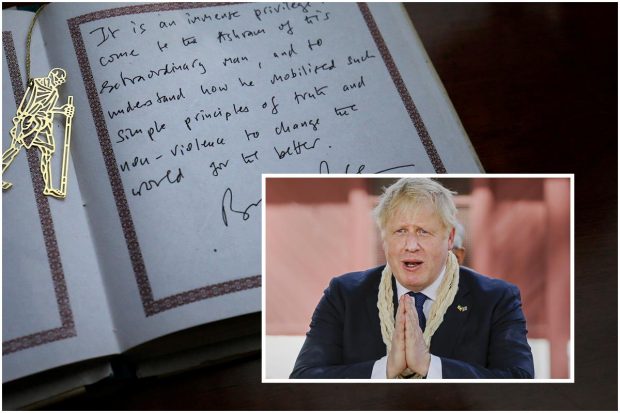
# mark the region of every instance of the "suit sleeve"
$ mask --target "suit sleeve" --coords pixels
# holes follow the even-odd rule
[[[306,338],[291,374],[289,378],[370,378],[375,360],[371,360],[349,364],[343,362],[343,338],[345,303],[341,293],[337,279],[333,279],[316,308],[314,312]]]
[[[516,286],[510,285],[494,309],[487,353],[487,365],[483,366],[458,360],[442,357],[442,368],[443,378],[464,378],[483,379],[506,378],[534,378],[533,360],[531,350],[527,342],[527,333],[525,316],[522,311],[520,293]]]

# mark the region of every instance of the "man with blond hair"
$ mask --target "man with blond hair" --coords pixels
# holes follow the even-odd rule
[[[309,331],[290,378],[386,378],[391,379],[490,378],[534,378],[532,353],[526,339],[527,331],[518,288],[504,281],[487,277],[459,265],[452,250],[457,222],[453,193],[434,180],[423,178],[403,178],[385,190],[374,213],[382,238],[387,264],[365,271],[346,274],[332,279],[313,315]]]

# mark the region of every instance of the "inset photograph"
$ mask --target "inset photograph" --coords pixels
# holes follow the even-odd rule
[[[264,175],[263,266],[263,382],[351,381],[420,380],[428,381],[573,382],[572,285],[572,197],[573,179],[572,175],[398,176],[284,176]]]

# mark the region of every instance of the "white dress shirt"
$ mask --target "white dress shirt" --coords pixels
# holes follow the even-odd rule
[[[429,313],[431,306],[437,298],[437,294],[439,287],[445,276],[445,265],[439,276],[431,285],[421,291],[425,295],[429,298],[423,304],[423,312],[428,322]],[[442,364],[440,358],[431,354],[431,358],[429,367],[426,378],[429,379],[442,379]],[[370,379],[387,379],[387,355],[375,362]],[[399,298],[411,291],[399,283],[398,279],[395,279],[397,288],[397,295]]]

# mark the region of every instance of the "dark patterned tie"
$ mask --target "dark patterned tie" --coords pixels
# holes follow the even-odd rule
[[[407,294],[415,298],[415,306],[418,315],[420,328],[424,331],[426,326],[426,320],[425,316],[423,312],[423,307],[424,303],[428,297],[420,292],[415,292],[411,291]]]

